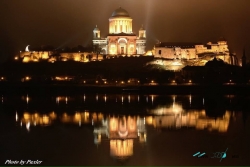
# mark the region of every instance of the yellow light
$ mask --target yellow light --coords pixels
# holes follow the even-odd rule
[[[152,80],[151,83],[154,83],[154,80]]]
[[[125,82],[122,81],[121,83],[123,84]]]
[[[104,84],[108,83],[106,82],[105,80]]]
[[[189,80],[189,84],[190,83],[193,81]]]
[[[86,81],[83,82],[86,83]]]
[[[49,117],[46,115],[45,114],[42,118],[42,122],[45,124],[49,124]]]
[[[17,60],[18,60],[18,59],[17,55],[14,59]]]
[[[128,83],[130,83],[130,80],[128,80]]]
[[[26,80],[30,80],[30,77],[28,76],[25,77]]]
[[[232,82],[232,80],[229,81]]]
[[[140,83],[140,81],[137,82]]]
[[[4,77],[1,77],[1,80],[4,80]]]
[[[69,79],[67,78],[69,77],[65,77],[65,80]]]
[[[171,81],[174,83],[175,83],[175,80]]]
[[[98,81],[95,82],[98,83]]]

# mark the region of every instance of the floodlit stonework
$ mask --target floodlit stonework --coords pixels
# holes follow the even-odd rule
[[[153,64],[160,65],[163,69],[177,71],[182,69],[183,67],[188,66],[204,66],[207,62],[211,60],[215,57],[218,59],[223,60],[225,63],[233,65],[239,65],[238,59],[237,58],[235,53],[231,54],[229,51],[228,47],[227,42],[224,38],[220,38],[217,43],[213,43],[209,42],[205,45],[200,43],[195,43],[173,42],[160,42],[156,44],[153,50],[153,54],[155,58],[156,59],[148,64]]]
[[[109,33],[107,37],[105,38],[101,38],[100,31],[98,27],[96,26],[93,31],[93,45],[97,45],[99,46],[101,50],[101,54],[114,55],[142,55],[145,53],[146,35],[146,31],[142,26],[139,31],[139,36],[136,36],[133,31],[132,26],[132,19],[127,11],[121,8],[119,8],[114,11],[109,19]]]

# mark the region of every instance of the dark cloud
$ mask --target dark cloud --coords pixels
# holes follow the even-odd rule
[[[250,12],[249,8],[250,4],[250,0],[21,0],[0,0],[0,14],[1,18],[0,33],[0,47],[1,61],[21,50],[27,45],[34,45],[38,46],[47,44],[57,46],[69,46],[86,45],[91,43],[93,29],[97,24],[101,31],[101,36],[105,37],[108,32],[108,19],[116,8],[121,7],[127,10],[133,19],[133,30],[136,34],[143,23],[147,31],[147,49],[151,49],[157,40],[171,42],[206,42],[210,41],[215,42],[220,36],[224,36],[228,41],[229,47],[231,51],[235,51],[240,58],[244,47],[247,48],[246,52],[250,57],[250,36],[249,32],[250,26]]]

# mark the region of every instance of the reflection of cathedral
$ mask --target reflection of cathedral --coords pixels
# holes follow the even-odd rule
[[[135,35],[132,29],[132,19],[127,11],[121,8],[119,8],[114,11],[109,19],[109,33],[107,37],[108,38],[101,38],[100,31],[98,27],[94,28],[93,33],[93,43],[94,45],[98,45],[101,49],[102,54],[115,55],[128,55],[143,54],[145,53],[146,35],[146,31],[142,26],[139,32],[139,36]]]
[[[147,138],[152,132],[147,131],[147,128],[153,127],[156,129],[169,129],[194,128],[197,130],[206,130],[221,133],[226,133],[228,130],[230,118],[235,118],[234,114],[225,109],[223,112],[219,112],[220,106],[211,107],[216,113],[217,117],[210,116],[206,106],[212,105],[211,104],[210,100],[203,98],[202,103],[203,107],[199,109],[192,108],[193,102],[195,105],[196,98],[190,95],[185,97],[186,100],[181,100],[175,95],[169,98],[163,98],[167,99],[167,103],[158,103],[160,100],[158,96],[152,95],[144,97],[148,104],[155,104],[153,108],[148,106],[147,111],[147,116],[128,115],[122,114],[118,116],[114,116],[108,112],[91,112],[87,110],[77,111],[79,110],[74,110],[74,112],[60,112],[52,111],[48,113],[38,112],[28,112],[26,109],[21,116],[16,113],[16,120],[20,126],[27,129],[27,131],[33,131],[35,127],[48,126],[59,123],[64,125],[73,124],[80,127],[90,127],[94,128],[93,133],[93,140],[96,145],[103,145],[108,144],[109,146],[111,156],[117,159],[125,159],[132,156],[134,153],[134,146],[138,144],[138,142],[143,144],[147,142]],[[57,96],[55,100],[56,105],[66,105],[77,99],[65,96]],[[132,103],[136,101],[138,102],[142,102],[144,98],[134,98],[138,95],[129,95],[130,99],[122,98],[121,103],[127,102]],[[28,95],[27,97],[22,97],[22,101],[26,101],[27,105],[34,102]],[[100,98],[97,103],[99,105],[108,99],[103,98],[103,102]],[[221,104],[221,100],[217,100],[217,104]],[[84,95],[83,99],[87,101]],[[114,95],[114,100],[116,99]],[[232,98],[228,96],[227,98]],[[110,101],[112,101],[110,96]]]
[[[96,127],[94,130],[95,139],[94,140],[96,144],[100,144],[101,142],[102,136],[104,135],[110,139],[110,155],[113,157],[120,159],[128,158],[128,157],[133,155],[133,146],[134,140],[138,137],[140,142],[146,142],[146,131],[144,118],[142,118],[134,116],[123,116],[121,117],[109,117],[105,120],[102,121],[102,123],[101,127]]]

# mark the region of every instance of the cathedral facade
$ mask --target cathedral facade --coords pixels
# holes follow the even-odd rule
[[[96,45],[101,49],[101,53],[107,55],[141,55],[145,53],[146,35],[146,31],[142,26],[139,31],[139,36],[133,33],[132,24],[132,19],[127,11],[121,8],[119,8],[114,11],[109,19],[109,33],[107,37],[105,38],[101,38],[100,31],[98,27],[96,26],[93,31],[93,45]]]

